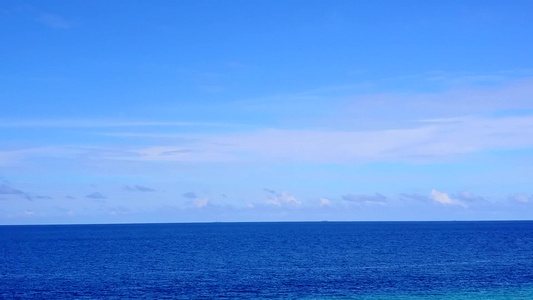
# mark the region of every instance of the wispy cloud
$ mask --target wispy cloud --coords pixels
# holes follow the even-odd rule
[[[423,195],[415,193],[400,193],[398,197],[401,201],[409,203],[427,203],[431,201],[431,198],[425,195]]]
[[[119,206],[108,208],[108,214],[109,214],[113,216],[129,214],[130,213],[130,209],[127,207],[120,205]]]
[[[341,129],[331,126],[296,129],[292,127],[273,127],[257,129],[226,127],[215,134],[185,132],[181,129],[171,133],[172,127],[193,126],[219,126],[224,124],[216,123],[106,120],[1,120],[0,128],[89,128],[128,128],[128,132],[111,131],[98,133],[125,139],[122,147],[100,146],[90,147],[73,145],[67,146],[50,146],[0,151],[0,165],[8,165],[25,158],[39,156],[69,157],[74,155],[80,158],[138,161],[199,162],[233,162],[240,161],[269,162],[274,161],[320,163],[339,163],[352,162],[361,163],[381,161],[422,162],[433,162],[455,156],[484,151],[496,150],[533,149],[533,116],[529,114],[501,117],[489,117],[489,113],[503,109],[522,109],[533,108],[531,100],[533,96],[533,80],[524,80],[503,86],[447,91],[442,93],[401,95],[384,94],[353,97],[345,100],[342,114],[333,116],[342,120],[344,113],[350,121]],[[366,124],[369,118],[384,128],[361,128],[360,124]],[[144,127],[165,127],[165,133],[160,130],[150,133]],[[144,146],[136,146],[141,138]],[[128,143],[128,139],[135,139],[136,143]],[[158,138],[155,144],[150,138]]]
[[[15,196],[23,198],[27,200],[31,201],[36,197],[31,195],[31,194],[16,188],[12,187],[9,183],[5,182],[4,183],[0,183],[0,196]]]
[[[67,119],[54,119],[16,120],[8,120],[1,120],[0,127],[9,128],[25,128],[23,127],[31,128],[35,127],[44,128],[96,128],[103,127],[101,128],[110,127],[164,127],[197,126],[220,126],[228,124],[201,122],[176,122],[168,121],[170,122],[150,121],[127,121],[115,120]]]
[[[47,27],[54,29],[69,29],[73,26],[73,22],[64,17],[57,14],[44,11],[35,6],[25,3],[20,3],[16,6],[8,9],[3,10],[0,7],[0,13],[11,14],[15,14],[20,16],[24,18],[24,19],[28,18],[41,24]]]
[[[53,14],[47,13],[43,13],[38,16],[36,20],[45,25],[51,28],[58,29],[68,29],[72,27],[72,23],[68,21],[64,18],[60,16]]]
[[[351,194],[345,195],[342,196],[343,201],[344,201],[361,205],[386,205],[388,201],[387,197],[379,193],[377,193],[373,195],[355,195]]]
[[[139,192],[153,192],[157,191],[155,189],[144,186],[138,185],[126,185],[124,188],[124,190],[128,191]]]
[[[67,146],[38,146],[36,147],[26,147],[7,150],[0,150],[0,166],[7,166],[14,165],[29,158],[62,158],[62,159],[82,156],[96,150],[102,150],[102,148],[88,147],[83,148]]]
[[[0,184],[0,195],[27,195],[24,192],[18,189],[16,189],[6,184]]]
[[[519,194],[514,194],[507,197],[509,198],[507,198],[509,202],[514,203],[522,204],[533,203],[533,195],[528,195],[521,193],[517,193]]]
[[[107,197],[99,192],[93,192],[91,193],[86,195],[85,197],[90,199],[97,200],[103,200],[107,198]]]
[[[41,217],[45,216],[45,214],[41,212],[38,212],[32,209],[25,209],[25,210],[10,214],[7,215],[8,219],[24,219],[28,218]]]
[[[245,159],[262,160],[279,160],[317,162],[376,161],[400,161],[427,160],[488,150],[497,150],[533,148],[533,115],[523,117],[493,118],[467,118],[445,122],[438,122],[413,128],[390,130],[366,131],[290,130],[272,129],[246,133],[233,134],[182,136],[192,138],[193,142],[188,143],[186,148],[182,146],[157,146],[135,150],[136,156],[113,157],[117,159],[150,160],[155,161],[236,161]]]
[[[262,189],[265,191],[269,194],[267,202],[268,205],[278,206],[279,207],[284,206],[288,206],[297,207],[302,205],[302,202],[295,197],[295,196],[288,193],[284,191],[280,192],[277,192],[273,190],[269,189]]]
[[[475,85],[500,84],[514,79],[518,77],[531,77],[533,74],[533,70],[529,69],[516,69],[512,70],[503,70],[486,73],[464,72],[454,72],[436,71],[423,73],[413,77],[416,78],[420,78],[429,81],[434,81],[450,86],[464,86],[468,85],[470,86]]]
[[[86,159],[156,162],[160,161],[175,162],[270,162],[274,161],[320,163],[338,163],[353,162],[357,163],[378,162],[438,162],[448,158],[482,151],[528,149],[533,149],[533,116],[512,116],[514,117],[492,118],[471,117],[455,119],[444,122],[424,122],[413,128],[385,130],[351,131],[270,129],[237,133],[205,134],[185,134],[172,136],[165,144],[180,142],[176,145],[137,147],[132,144],[119,147],[89,146],[55,146],[37,147],[0,151],[0,165],[8,165],[33,157],[46,157]]]
[[[49,200],[53,199],[53,197],[45,195],[35,195],[31,193],[26,192],[19,189],[14,188],[8,184],[4,183],[0,185],[0,196],[17,196],[25,199],[30,201],[37,200]]]
[[[196,193],[192,192],[185,192],[187,193],[183,193],[182,196],[183,197],[189,199],[196,199],[197,197]]]
[[[453,195],[453,199],[454,198],[464,203],[474,204],[477,203],[483,203],[487,202],[487,199],[481,196],[476,195],[468,191],[462,191],[458,193]]]

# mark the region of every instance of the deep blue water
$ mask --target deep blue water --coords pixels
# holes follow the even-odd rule
[[[350,222],[163,224],[19,226],[0,226],[0,298],[79,298],[98,298],[211,299],[419,299],[533,299],[533,221],[516,222]]]

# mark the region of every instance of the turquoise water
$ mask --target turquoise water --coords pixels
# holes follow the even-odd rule
[[[354,222],[167,224],[38,226],[0,226],[0,298],[109,299],[140,298],[165,299],[392,299],[533,299],[533,222]]]

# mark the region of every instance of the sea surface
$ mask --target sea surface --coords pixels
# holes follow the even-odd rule
[[[0,226],[0,299],[127,299],[136,298],[159,299],[446,299],[533,299],[533,221],[501,221],[497,222],[319,222],[297,223],[219,223],[173,224],[87,225]]]

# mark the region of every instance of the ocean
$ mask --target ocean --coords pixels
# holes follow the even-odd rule
[[[155,224],[0,226],[0,298],[7,299],[310,299],[533,299],[533,221],[478,222],[324,222]]]

